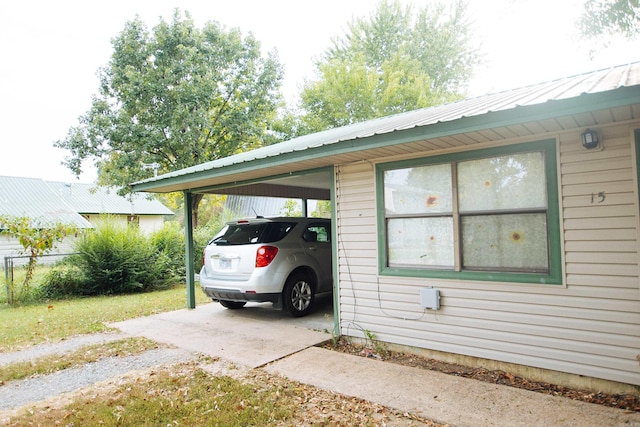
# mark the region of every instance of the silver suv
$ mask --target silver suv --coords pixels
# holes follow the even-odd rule
[[[300,317],[310,313],[317,293],[332,292],[331,223],[329,219],[292,217],[258,218],[230,222],[210,241],[204,251],[203,267],[200,273],[200,286],[209,297],[230,309],[241,309],[248,301],[273,303],[275,307],[284,309],[294,317]]]

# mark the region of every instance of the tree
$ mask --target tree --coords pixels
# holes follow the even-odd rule
[[[319,77],[316,81],[306,82],[301,95],[301,105],[304,113],[297,131],[301,134],[452,101],[462,97],[466,82],[470,79],[473,67],[479,62],[479,57],[471,44],[471,39],[465,21],[465,3],[461,0],[457,1],[448,12],[442,4],[435,4],[420,10],[414,17],[411,7],[403,8],[398,1],[391,3],[385,0],[379,4],[375,13],[368,19],[361,18],[351,22],[347,34],[333,40],[333,44],[316,65]]]
[[[584,11],[580,18],[578,23],[581,34],[586,37],[593,38],[605,35],[609,35],[620,34],[629,39],[636,37],[640,31],[640,2],[637,0],[587,0],[584,6]]]
[[[124,30],[112,40],[114,50],[110,62],[99,70],[99,95],[94,97],[89,111],[79,118],[79,125],[70,129],[66,138],[54,144],[71,152],[64,164],[79,176],[83,160],[92,159],[98,168],[98,183],[119,186],[121,194],[127,193],[129,183],[150,177],[142,165],[158,163],[160,173],[181,169],[256,148],[260,145],[280,99],[279,88],[284,73],[275,53],[269,53],[265,59],[260,55],[260,43],[251,36],[243,37],[237,29],[227,31],[216,22],[207,22],[202,29],[196,28],[188,12],[183,20],[177,9],[170,24],[161,20],[151,34],[139,17],[125,24]],[[197,211],[202,195],[193,195],[194,225],[197,225]]]

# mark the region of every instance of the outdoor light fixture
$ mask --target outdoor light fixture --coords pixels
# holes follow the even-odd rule
[[[582,144],[584,148],[588,149],[592,149],[598,147],[599,143],[598,135],[597,135],[596,131],[590,129],[586,129],[582,134]]]

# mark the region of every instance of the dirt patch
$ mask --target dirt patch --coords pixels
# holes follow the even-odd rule
[[[488,383],[499,384],[551,395],[565,397],[575,400],[617,408],[630,411],[640,412],[640,396],[625,394],[617,394],[595,393],[590,391],[571,388],[549,383],[530,380],[504,371],[473,367],[444,362],[404,352],[388,351],[380,352],[365,345],[353,343],[344,338],[340,338],[335,344],[331,342],[325,344],[324,348],[364,357],[374,358],[402,365],[432,370],[451,375],[483,381]]]

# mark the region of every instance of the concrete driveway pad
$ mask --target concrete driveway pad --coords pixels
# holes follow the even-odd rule
[[[325,323],[328,327],[323,329],[331,330],[333,320],[324,318],[321,312],[312,314],[309,318],[291,319],[281,312],[271,308],[271,304],[250,306],[240,310],[226,310],[218,304],[211,303],[200,306],[193,310],[181,310],[113,323],[109,325],[133,336],[142,336],[163,343],[174,345],[181,348],[217,357],[252,368],[259,367],[325,341],[332,337],[329,333],[307,328],[310,324],[321,325]]]
[[[267,372],[285,376],[291,379],[345,395],[357,397],[424,417],[428,419],[461,427],[494,426],[520,426],[524,427],[539,426],[569,427],[584,426],[618,426],[623,427],[640,426],[640,414],[602,406],[495,384],[491,384],[419,368],[415,368],[341,353],[321,348],[311,348],[277,361],[264,368]]]
[[[205,304],[193,310],[182,310],[111,324],[126,334],[142,336],[187,350],[210,355],[247,368],[260,368],[272,374],[281,375],[300,382],[342,394],[357,397],[458,427],[469,426],[607,426],[640,427],[640,413],[621,410],[474,380],[337,352],[313,346],[332,338],[329,332],[333,325],[331,301],[327,300],[323,308],[303,318],[294,319],[266,304],[249,304],[242,310],[227,310],[216,304]]]

